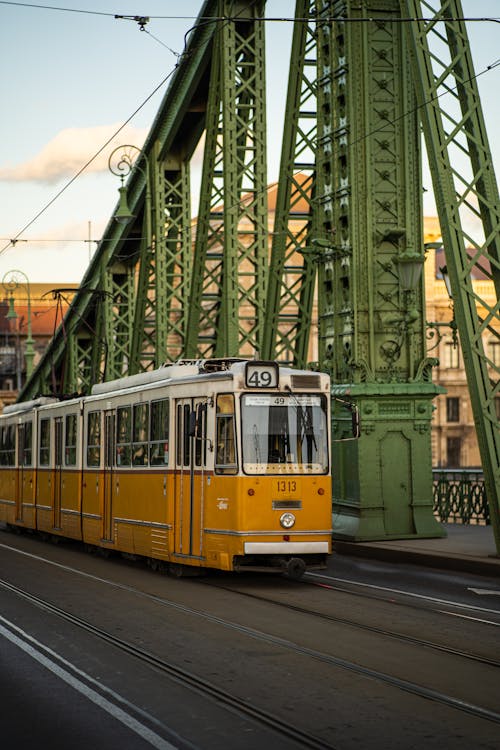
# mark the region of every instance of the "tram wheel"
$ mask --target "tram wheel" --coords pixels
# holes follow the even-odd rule
[[[305,573],[306,567],[304,560],[300,558],[290,558],[286,563],[285,573],[286,577],[292,580],[299,580],[303,575]]]

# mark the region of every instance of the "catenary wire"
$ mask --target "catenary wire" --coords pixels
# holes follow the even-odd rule
[[[15,2],[14,0],[0,0],[0,5],[5,5],[45,10],[101,16],[117,19],[137,20],[146,16],[133,16],[100,11],[30,3]],[[358,23],[386,20],[399,23],[406,23],[418,21],[435,21],[433,17],[408,17],[396,19],[389,17],[385,20],[382,16],[359,18],[350,18],[335,16],[327,16],[323,20]],[[178,14],[170,14],[166,15],[148,15],[147,20],[184,20],[197,19],[201,21],[236,21],[238,16],[229,15],[217,16],[202,16]],[[306,17],[281,16],[255,17],[255,21],[272,22],[292,22],[307,23],[311,20]],[[493,22],[500,23],[500,17],[480,17],[458,16],[446,20],[474,22]]]
[[[141,104],[100,148],[41,210],[0,250],[0,256],[12,245],[13,246],[19,241],[29,241],[20,239],[20,235],[34,223],[71,185],[102,152],[168,80],[173,75],[186,51],[187,38],[193,27],[185,33],[185,45],[183,53],[178,53],[167,47],[177,58],[178,62],[170,72]],[[393,120],[387,121],[382,125],[350,143],[348,147],[353,147],[384,129],[389,125],[394,124],[440,98],[457,90],[456,88],[450,88],[401,115]],[[69,9],[52,6],[41,6],[33,4],[18,3],[7,0],[0,0],[0,5],[16,5],[46,9],[79,12],[75,9]],[[463,83],[467,83],[500,66],[500,58],[478,73],[465,80]],[[237,17],[196,17],[208,23],[219,21],[229,23]],[[500,22],[500,18],[464,18],[446,19],[446,22],[453,21],[468,21],[472,20]],[[297,19],[291,18],[257,19],[256,20],[306,21],[311,24],[311,18]],[[149,16],[153,18],[191,18],[191,16]],[[436,20],[434,19],[410,18],[412,19],[397,19],[397,21],[409,21]],[[326,19],[341,22],[354,19],[337,18],[333,19]],[[97,15],[120,17],[113,14],[96,12]],[[136,20],[140,17],[126,16],[127,20]],[[380,18],[375,19],[370,18],[361,20],[380,21]],[[159,39],[147,32],[153,38],[165,46]],[[80,11],[86,13],[93,13],[93,11]],[[321,18],[319,22],[324,23],[325,19]],[[240,205],[240,200],[233,207]],[[254,191],[257,194],[262,191]]]

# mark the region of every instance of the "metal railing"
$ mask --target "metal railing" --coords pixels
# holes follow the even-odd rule
[[[443,523],[472,524],[487,525],[491,523],[482,469],[439,469],[433,469],[433,504],[435,516]]]

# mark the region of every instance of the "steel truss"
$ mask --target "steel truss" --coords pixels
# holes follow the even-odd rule
[[[484,350],[483,335],[498,342],[500,271],[500,202],[459,0],[297,0],[295,23],[272,247],[268,255],[264,21],[265,0],[206,0],[199,15],[223,20],[196,23],[150,132],[125,186],[134,220],[126,227],[111,219],[65,320],[20,396],[20,401],[46,393],[88,393],[93,383],[145,370],[179,357],[257,355],[303,365],[307,363],[315,286],[318,282],[319,361],[340,389],[354,389],[364,413],[364,431],[357,456],[338,459],[339,482],[351,487],[364,472],[384,478],[384,460],[401,447],[410,466],[427,459],[433,389],[426,343],[424,290],[404,290],[398,277],[398,259],[410,252],[423,257],[418,119],[425,136],[488,495],[499,550],[500,436],[494,401],[499,399],[499,366]],[[198,220],[192,236],[190,200],[190,160],[204,132],[205,142]],[[430,528],[420,517],[420,478],[417,471],[401,480],[412,496],[408,535]],[[491,306],[470,279],[475,268],[494,283],[498,299]],[[483,228],[479,239],[466,230],[468,214]],[[406,414],[396,440],[392,413]],[[365,465],[354,482],[352,468],[362,455]],[[386,524],[383,506],[375,524]],[[413,447],[422,435],[422,449]]]
[[[295,17],[300,20],[294,25],[284,127],[279,178],[276,190],[276,202],[267,298],[267,319],[263,337],[262,354],[265,359],[277,359],[301,367],[307,366],[309,344],[313,322],[312,315],[316,273],[316,266],[311,252],[313,211],[312,205],[315,193],[317,132],[317,55],[316,4],[305,0],[297,0]]]
[[[407,17],[426,19],[408,25],[407,29],[413,57],[414,77],[419,103],[419,111],[426,143],[443,240],[446,262],[453,294],[455,314],[476,428],[491,515],[497,546],[500,552],[500,426],[494,402],[500,397],[500,367],[484,350],[484,337],[486,332],[490,341],[500,341],[499,329],[491,325],[500,318],[500,201],[465,24],[460,0],[401,0],[402,13]],[[493,281],[496,292],[495,305],[488,304],[472,281],[474,270]],[[472,234],[468,227],[473,221],[479,228],[479,232]]]
[[[187,356],[233,356],[260,351],[265,311],[266,268],[268,252],[265,90],[264,24],[262,20],[265,2],[237,3],[219,0],[218,17],[231,17],[235,20],[218,22],[214,40],[214,53],[209,89],[205,151],[193,264],[193,280],[188,316],[186,348]]]

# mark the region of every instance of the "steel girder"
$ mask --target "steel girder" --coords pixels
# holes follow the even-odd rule
[[[295,18],[299,20],[295,23],[292,45],[280,168],[277,190],[266,308],[267,318],[263,336],[262,355],[265,359],[278,359],[302,368],[307,366],[309,340],[311,335],[313,301],[317,266],[310,251],[312,230],[317,138],[317,58],[316,3],[309,0],[297,0]]]
[[[192,283],[187,325],[186,356],[235,356],[260,351],[265,311],[265,277],[268,252],[265,90],[265,74],[264,22],[255,19],[263,17],[264,4],[262,0],[252,3],[220,0],[217,10],[219,16],[229,19],[217,23],[210,82],[203,170],[193,264]]]
[[[338,383],[353,383],[367,404],[365,432],[382,429],[370,415],[382,405],[393,410],[400,396],[421,385],[422,398],[430,400],[430,360],[426,357],[423,289],[408,293],[399,286],[394,256],[422,251],[418,158],[414,95],[417,90],[455,302],[455,307],[497,541],[500,547],[498,508],[500,487],[499,434],[494,400],[499,396],[498,366],[484,354],[483,333],[499,338],[491,323],[498,318],[500,205],[465,29],[459,0],[318,0],[316,29],[313,24],[314,3],[298,0],[297,13],[311,20],[295,33],[280,176],[269,290],[266,307],[267,236],[264,77],[264,1],[206,0],[200,15],[225,17],[223,22],[197,24],[127,185],[130,206],[136,218],[127,229],[111,220],[64,322],[19,398],[24,400],[45,392],[88,392],[94,382],[151,367],[182,352],[188,356],[235,355],[265,351],[267,356],[304,362],[310,328],[310,305],[315,275],[310,256],[319,260],[320,358]],[[205,126],[206,147],[191,289],[189,281],[189,160]],[[470,280],[474,267],[493,280],[497,291],[497,303],[488,306]],[[410,84],[399,17],[434,18],[405,24],[413,57],[413,77]],[[463,229],[465,212],[482,221],[483,235],[479,242]],[[428,404],[418,403],[413,429],[423,434],[428,428]],[[297,241],[292,224],[298,200],[306,206]],[[316,32],[319,38],[317,80],[310,66]],[[390,453],[394,440],[391,431],[377,445]],[[359,441],[369,469],[371,447]],[[454,153],[464,154],[470,164],[464,170]],[[297,252],[306,249],[304,260],[296,264]],[[361,23],[342,23],[349,14]],[[413,411],[417,396],[403,407]],[[347,473],[357,458],[339,469]],[[386,388],[379,404],[374,395]]]
[[[318,166],[317,187],[319,210],[317,254],[320,260],[320,361],[329,368],[336,383],[407,383],[427,380],[429,376],[426,349],[423,281],[415,289],[405,290],[401,285],[398,272],[399,258],[409,251],[424,260],[419,139],[415,90],[412,82],[398,0],[334,0],[324,4],[318,23],[318,144]]]
[[[422,279],[410,287],[401,278],[400,265],[409,255],[424,266],[419,136],[415,93],[398,0],[325,0],[318,5],[318,142],[316,187],[317,235],[313,243],[318,264],[319,364],[331,373],[334,417],[332,455],[334,536],[359,540],[444,535],[432,510],[431,434],[432,398],[441,390],[431,382],[431,365],[426,352],[424,289]],[[346,421],[341,400],[347,398],[357,406],[361,419],[360,439],[344,441]]]
[[[131,374],[157,367],[165,361],[175,361],[183,354],[186,325],[187,304],[190,280],[190,262],[191,253],[189,167],[186,162],[170,157],[166,163],[157,158],[152,159],[150,173],[151,195],[145,199],[151,201],[150,211],[146,211],[143,239],[141,245],[135,307],[135,318],[132,333],[132,347],[129,370]]]
[[[408,36],[413,55],[414,75],[419,101],[419,109],[425,138],[442,235],[447,268],[452,288],[455,314],[476,428],[488,499],[497,548],[500,554],[500,427],[494,401],[500,397],[500,367],[486,353],[484,347],[485,333],[492,340],[499,341],[498,327],[494,328],[491,323],[499,318],[500,304],[500,202],[465,25],[460,0],[401,0],[402,11],[406,16],[421,19],[407,26]],[[480,294],[471,277],[474,269],[493,281],[496,291],[496,302],[492,306]],[[478,236],[466,227],[471,220],[481,227]]]
[[[190,35],[185,53],[175,72],[141,153],[126,183],[129,206],[136,219],[126,227],[111,218],[80,287],[71,304],[63,324],[58,330],[33,374],[19,395],[19,400],[25,400],[41,394],[88,393],[93,384],[122,374],[150,368],[169,358],[175,358],[183,346],[188,303],[190,242],[189,179],[189,161],[204,129],[209,72],[215,26],[202,21],[196,25]],[[206,0],[199,14],[205,18],[217,15],[217,0]]]

